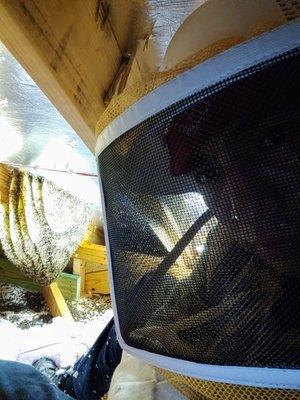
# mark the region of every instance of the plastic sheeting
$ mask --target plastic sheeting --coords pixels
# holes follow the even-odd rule
[[[153,23],[153,31],[154,41],[157,47],[159,60],[161,63],[168,46],[174,34],[186,18],[198,7],[206,2],[206,0],[188,0],[184,1],[178,0],[149,0],[149,15]]]
[[[0,41],[0,162],[20,165],[53,181],[59,186],[89,202],[100,204],[97,177],[97,169],[94,156],[35,83],[8,51]],[[88,176],[76,175],[82,173],[96,176]],[[71,175],[60,172],[61,171],[68,171]]]

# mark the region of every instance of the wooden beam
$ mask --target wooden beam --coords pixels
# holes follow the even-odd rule
[[[93,272],[97,272],[109,269],[107,264],[99,264],[101,263],[87,261],[81,260],[81,261],[84,265],[85,269],[85,273],[87,274]]]
[[[80,276],[81,280],[80,291],[80,295],[83,296],[85,292],[85,266],[83,261],[79,259],[73,259],[73,274],[76,275]]]
[[[85,281],[85,292],[88,293],[110,294],[109,280],[108,275],[108,271],[98,271],[100,272],[95,272],[86,274]]]
[[[42,288],[42,293],[51,312],[54,317],[59,316],[72,320],[73,320],[73,318],[71,314],[63,296],[57,284],[57,283],[54,282],[48,286]]]
[[[128,28],[127,24],[132,7],[128,7],[128,1],[117,1],[113,10],[106,9],[114,16],[118,13],[122,15],[121,19],[114,18],[114,27],[120,37],[118,41],[107,16],[99,11],[102,4],[101,0],[68,1],[52,0],[0,0],[0,39],[26,70],[91,150],[94,151],[95,139],[94,130],[98,119],[104,108],[103,99],[115,76],[122,62],[122,47],[126,47],[127,34]],[[124,35],[122,33],[126,26],[126,31]]]
[[[3,263],[1,259],[0,270],[0,282],[3,283],[11,284],[19,286],[29,291],[40,291],[41,289],[41,285],[26,277],[18,272],[18,271],[10,269],[10,270],[3,268]]]
[[[76,300],[80,298],[81,282],[81,277],[77,275],[75,275],[68,273],[62,272],[59,276],[55,281],[58,285],[63,294],[64,298],[67,300]]]
[[[8,260],[4,258],[0,258],[0,282],[17,285],[22,287],[30,291],[41,291],[42,287],[40,284],[25,276]],[[61,273],[56,281],[63,295],[66,300],[75,300],[80,298],[81,279],[80,276],[67,273]]]
[[[76,258],[81,259],[81,260],[99,264],[107,268],[107,260],[106,247],[103,245],[93,244],[86,242],[82,242],[76,251],[75,255],[74,253],[74,258]]]

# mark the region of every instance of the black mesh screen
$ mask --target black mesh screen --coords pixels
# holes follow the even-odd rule
[[[300,368],[299,328],[300,324],[299,285],[300,170],[299,166],[300,134],[300,92],[299,51],[294,51],[245,71],[168,107],[124,134],[107,147],[99,157],[100,176],[103,182],[118,315],[123,339],[131,346],[174,357],[208,364]]]

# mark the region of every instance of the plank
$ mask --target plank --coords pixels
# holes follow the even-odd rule
[[[100,252],[106,253],[106,250],[105,245],[101,245],[92,243],[85,241],[83,241],[80,245],[80,247],[84,249],[85,251],[90,252],[96,252],[96,253]]]
[[[73,274],[76,275],[80,276],[81,280],[80,289],[80,294],[81,296],[84,295],[85,289],[85,275],[86,271],[84,263],[82,260],[78,259],[73,259]]]
[[[100,269],[107,269],[107,260],[98,256],[94,257],[90,255],[85,255],[87,254],[82,255],[78,254],[76,258],[82,259],[81,260],[86,262],[90,262],[94,264],[98,264],[100,267]]]
[[[86,232],[84,237],[84,241],[91,243],[105,245],[104,234],[103,228],[99,228],[92,225],[90,225]]]
[[[141,79],[141,72],[139,64],[135,59],[135,56],[138,44],[142,39],[150,33],[150,28],[151,24],[146,14],[147,1],[137,1],[109,0],[109,10],[108,21],[115,36],[123,56],[114,80],[112,81],[104,101],[108,104],[112,97],[120,92],[126,87],[129,74],[131,83],[135,82]],[[126,3],[126,12],[123,12],[124,3]]]
[[[110,294],[108,271],[98,271],[100,272],[95,272],[87,274],[86,273],[85,282],[85,292],[88,293]]]
[[[41,290],[41,285],[33,281],[17,272],[10,270],[6,270],[1,267],[3,266],[0,266],[0,282],[3,283],[11,284],[16,285],[22,287],[27,290],[36,292]]]
[[[102,245],[87,243],[89,242],[82,242],[81,244],[76,251],[75,255],[74,253],[74,258],[76,258],[80,259],[84,261],[88,261],[94,263],[98,263],[104,266],[108,265],[107,264],[107,258],[106,247]]]
[[[94,129],[99,116],[105,110],[103,99],[115,76],[122,62],[122,46],[126,46],[126,34],[119,44],[107,18],[98,12],[103,0],[68,1],[52,0],[0,0],[0,39],[14,56],[27,71],[86,144],[93,152],[95,143]],[[114,10],[121,14],[123,19],[115,21],[114,27],[120,36],[126,25],[131,9],[126,1],[119,1]]]
[[[35,282],[31,279],[23,275],[16,266],[15,266],[8,260],[4,258],[0,258],[0,282],[17,285],[22,287],[30,291],[39,291],[43,288],[39,283]],[[80,294],[81,280],[80,276],[62,272],[56,281],[65,299],[70,300],[75,300],[80,298]]]
[[[4,258],[0,258],[0,268],[9,271],[13,272],[20,273],[18,268],[10,261],[6,258],[2,257]]]
[[[66,318],[73,321],[73,318],[71,314],[63,296],[59,288],[57,283],[54,282],[49,285],[42,288],[42,293],[51,312],[54,317],[58,316]]]
[[[56,282],[58,285],[63,294],[64,298],[67,300],[75,300],[80,298],[81,278],[80,276],[62,272],[58,278],[57,278]]]
[[[103,270],[107,270],[108,268],[108,264],[106,263],[104,264],[96,263],[88,261],[81,261],[84,263],[85,269],[85,273],[87,274],[93,272],[98,272]]]
[[[80,259],[84,261],[88,261],[90,262],[99,264],[105,267],[107,266],[107,259],[104,257],[100,255],[93,256],[93,255],[85,253],[85,252],[78,251],[74,256],[74,258],[76,258]]]

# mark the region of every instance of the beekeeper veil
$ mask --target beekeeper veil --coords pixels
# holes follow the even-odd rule
[[[109,251],[111,287],[118,336],[122,347],[130,353],[158,367],[192,377],[210,381],[270,388],[294,389],[299,387],[300,348],[299,343],[299,328],[300,312],[299,299],[300,155],[300,81],[299,62],[300,24],[294,21],[235,46],[202,62],[160,85],[133,104],[106,127],[98,140],[98,160],[106,218],[106,238]]]

